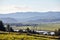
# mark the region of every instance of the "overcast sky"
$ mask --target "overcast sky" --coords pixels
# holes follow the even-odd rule
[[[20,12],[40,12],[53,11],[60,11],[60,0],[0,0],[0,14],[3,13],[7,13]]]

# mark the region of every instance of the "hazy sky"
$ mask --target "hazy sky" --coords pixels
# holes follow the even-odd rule
[[[39,12],[52,11],[60,11],[60,0],[0,0],[0,13],[6,13],[19,12]]]

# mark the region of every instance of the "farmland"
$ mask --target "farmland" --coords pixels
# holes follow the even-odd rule
[[[56,40],[54,39],[49,38],[41,37],[37,34],[33,35],[35,34],[28,35],[25,33],[13,33],[11,32],[10,34],[7,32],[3,33],[0,33],[0,40]]]
[[[15,27],[11,27],[16,30],[29,28],[32,30],[46,30],[51,31],[55,31],[55,30],[60,28],[60,23],[55,23],[57,24],[53,23],[49,23],[51,24],[41,24],[37,26],[25,26]]]

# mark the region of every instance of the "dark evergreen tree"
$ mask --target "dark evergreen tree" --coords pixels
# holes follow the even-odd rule
[[[0,21],[0,31],[5,31],[5,28],[2,21]]]

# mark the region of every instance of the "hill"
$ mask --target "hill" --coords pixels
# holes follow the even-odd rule
[[[38,23],[39,22],[40,23],[40,22],[60,22],[60,12],[16,12],[16,13],[10,13],[10,14],[0,14],[0,19],[4,21],[4,23],[6,22],[7,24],[9,22],[11,23],[12,22],[12,23],[21,22],[21,23],[24,23],[25,22],[25,23],[28,22],[28,23]],[[7,21],[7,22],[6,21]]]

